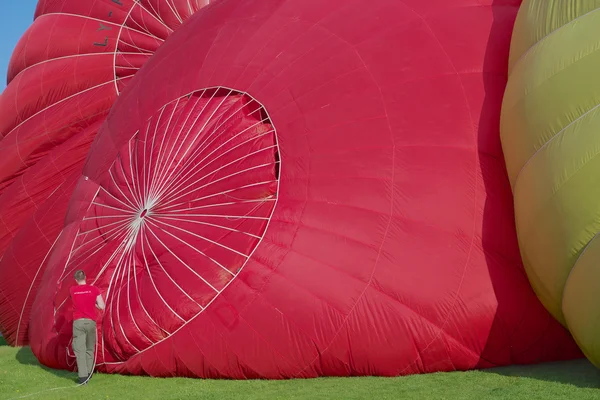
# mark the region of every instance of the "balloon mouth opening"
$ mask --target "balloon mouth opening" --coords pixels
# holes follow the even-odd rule
[[[141,212],[140,217],[140,218],[144,218],[147,215],[148,211],[149,210],[145,209]]]

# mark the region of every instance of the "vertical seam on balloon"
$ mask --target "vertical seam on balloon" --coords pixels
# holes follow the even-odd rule
[[[475,239],[476,216],[477,202],[478,198],[477,193],[479,182],[479,175],[477,171],[477,166],[479,159],[477,141],[477,135],[475,130],[475,126],[471,109],[463,82],[457,69],[449,55],[445,50],[435,33],[427,21],[423,17],[418,15],[439,45],[441,50],[445,55],[448,61],[454,70],[461,87],[466,108],[469,114],[475,150],[475,158],[474,162],[475,166],[473,170],[475,179],[473,202],[473,217],[471,239],[468,252],[463,269],[461,279],[457,288],[452,304],[449,308],[445,318],[440,326],[440,330],[436,337],[420,351],[423,353],[437,340],[439,339],[442,333],[445,333],[444,329],[456,305],[466,274],[467,269],[470,261]],[[402,370],[402,373],[412,366],[417,361],[415,360]]]
[[[550,32],[541,38],[528,48],[513,64],[512,70],[514,70],[515,66],[520,63],[525,56],[547,38],[560,31],[564,28],[593,13],[600,10],[600,8],[596,8],[586,13],[581,15],[561,26]]]
[[[113,80],[115,91],[117,98],[120,94],[117,83],[117,56],[119,43],[122,32],[133,10],[138,3],[136,0],[132,4],[130,9],[126,15],[119,29],[115,42],[115,47],[113,57],[113,68],[114,80]]]
[[[365,71],[369,73],[373,82],[377,87],[380,94],[381,103],[384,110],[389,132],[390,138],[392,142],[392,167],[390,184],[390,208],[388,222],[380,244],[376,259],[373,266],[370,277],[363,290],[351,308],[328,344],[314,359],[305,365],[305,367],[298,371],[295,375],[297,377],[308,368],[329,349],[344,327],[357,306],[364,296],[366,292],[371,286],[375,272],[377,268],[383,247],[387,238],[393,217],[394,213],[395,173],[396,145],[394,139],[393,130],[390,123],[386,105],[382,90],[377,81],[358,50],[345,40],[337,35],[332,33],[335,36],[349,45],[354,51],[357,56],[364,66]]]
[[[40,271],[44,265],[47,258],[52,251],[55,245],[58,241],[61,236],[63,231],[61,231],[47,252],[39,266],[32,280],[28,291],[23,303],[23,306],[20,315],[16,333],[15,340],[16,345],[18,345],[19,339],[19,333],[23,316],[28,299],[37,277]]]

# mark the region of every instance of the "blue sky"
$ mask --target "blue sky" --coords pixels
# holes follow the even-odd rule
[[[0,13],[0,26],[3,30],[0,40],[0,91],[4,89],[6,82],[6,77],[7,69],[13,49],[22,35],[32,23],[37,0],[16,0],[12,1],[6,0],[0,0],[2,3],[2,10]]]

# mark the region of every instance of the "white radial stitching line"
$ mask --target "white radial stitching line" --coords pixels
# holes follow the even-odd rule
[[[130,203],[128,204],[123,201],[124,200],[119,199],[102,186],[100,186],[102,190],[108,194],[111,197],[129,209],[133,212],[137,211],[134,204],[127,198],[121,190],[114,177],[112,173],[112,165],[108,172],[113,182],[113,183],[117,189],[121,194],[125,200],[126,200]]]
[[[193,186],[201,182],[206,178],[236,163],[249,157],[269,149],[276,149],[276,145],[272,145],[247,154],[232,161],[206,174],[188,185],[182,189],[179,188],[186,183],[192,176],[187,177],[176,187],[171,188],[168,192],[164,194],[164,204],[166,204],[171,197],[176,196],[182,193],[184,195],[177,197],[180,198],[186,196],[185,191],[191,186]],[[200,172],[207,166],[211,164],[219,158],[240,146],[241,146],[247,143],[243,143],[222,153],[217,157],[205,164],[201,167],[196,169],[191,169],[194,174]],[[248,141],[252,141],[256,139],[256,137],[254,137]],[[265,135],[273,132],[271,130],[269,133],[265,133]],[[203,160],[199,163],[203,163]]]
[[[135,204],[135,209],[137,210],[141,208],[141,203],[136,194],[134,188],[130,184],[130,180],[123,164],[123,158],[120,151],[115,161],[120,167],[123,174],[122,179],[125,183],[128,189],[131,196],[130,201]],[[131,180],[133,185],[134,178],[132,176]],[[131,158],[130,161],[131,164]]]
[[[201,160],[196,162],[197,157],[211,145],[218,136],[217,134],[208,144],[207,142],[212,133],[205,140],[192,154],[181,169],[181,170],[171,182],[174,182],[166,187],[161,195],[165,194],[167,190],[171,193],[180,188],[190,176],[200,171],[224,155],[238,148],[243,145],[261,138],[274,132],[273,129],[252,137],[220,154],[207,163],[203,162],[213,154],[231,141],[236,139],[241,135],[251,129],[258,126],[266,121],[266,118],[246,128],[237,133],[220,145]],[[198,169],[187,169],[191,163],[203,165]]]
[[[122,176],[125,183],[131,195],[132,200],[134,200],[131,202],[136,204],[136,209],[140,209],[141,208],[141,204],[140,199],[138,199],[134,192],[129,183],[129,180],[127,174],[123,165],[123,161],[120,153],[118,153],[117,156],[117,160],[115,160],[116,164],[119,165],[123,174]]]
[[[149,2],[148,1],[148,5],[152,10],[152,12],[150,11],[140,2],[139,4],[147,13],[151,14],[154,18],[158,20],[166,27],[170,30],[173,31],[166,23],[162,18],[161,13],[157,10],[155,10],[154,6]]]
[[[216,151],[249,130],[258,126],[268,119],[265,118],[242,130],[224,142],[201,160],[196,163],[196,157],[198,156],[213,143],[216,137],[204,146],[208,137],[197,149],[186,163],[182,169],[182,172],[174,179],[174,183],[164,190],[170,191],[167,193],[172,193],[186,183],[188,178],[192,175],[200,171],[220,157],[220,156],[212,160],[198,169],[185,170],[187,169],[189,163],[201,164]],[[221,154],[221,156],[238,147],[249,142],[257,139],[274,132],[274,129],[255,136],[250,138],[229,150]],[[183,171],[187,171],[184,174]],[[181,175],[183,172],[183,178]]]
[[[101,271],[96,278],[92,283],[93,285],[97,281],[98,277],[106,268],[112,261],[123,245],[123,243],[121,243],[109,258],[108,260],[104,265]],[[59,309],[65,304],[69,297],[67,296],[61,303],[58,307],[55,308],[55,314],[58,309]],[[65,265],[65,269],[66,271],[68,265],[69,265],[72,253],[73,252],[69,253],[69,258],[66,264]],[[61,276],[61,281],[64,281],[67,277],[63,272],[63,276]],[[74,239],[73,243],[74,245],[75,241]]]
[[[257,169],[272,165],[276,165],[280,163],[279,161],[273,161],[275,162],[266,163],[244,169],[218,179],[211,181],[204,185],[190,190],[183,195],[173,198],[170,200],[161,204],[161,206],[165,206],[173,202],[189,195],[197,191],[205,188],[219,182],[230,178],[234,176],[248,172]],[[187,186],[193,186],[193,183]]]
[[[103,322],[107,321],[106,317],[109,319],[108,325],[113,331],[116,339],[116,332],[113,325],[112,320],[112,298],[108,293],[105,298],[106,304],[104,315]],[[118,249],[113,255],[119,254],[120,252],[121,256],[114,269],[111,277],[109,282],[108,291],[109,294],[111,290],[111,287],[114,277],[118,270],[118,264],[123,256],[123,252],[118,251],[121,247],[125,248],[125,239],[119,245]],[[102,336],[104,340],[104,333]],[[131,232],[131,226],[129,230]]]
[[[121,280],[119,285],[117,285],[117,297],[116,301],[117,313],[117,320],[119,324],[122,333],[128,343],[137,351],[139,351],[138,347],[134,345],[128,337],[126,333],[123,328],[123,324],[121,322],[120,308],[121,302],[121,295],[126,287],[124,283],[125,277],[125,272],[129,270],[128,260],[133,254],[130,247],[125,252],[125,256],[122,263],[120,267],[123,271],[122,270]],[[135,246],[135,239],[137,235],[137,231],[133,238],[133,242],[132,246]],[[135,326],[139,330],[139,328],[135,322],[132,315],[132,320]],[[130,307],[126,307],[129,311],[131,315],[131,311]],[[129,285],[129,281],[127,281],[127,288]],[[140,331],[144,336],[143,332]]]
[[[128,42],[121,38],[120,41],[123,45],[130,47],[139,51],[139,53],[133,53],[136,54],[150,54],[154,53],[157,49],[151,49],[143,47],[141,47],[133,43]],[[122,53],[118,51],[114,53],[116,54],[120,54]],[[118,66],[119,68],[123,68],[123,66],[119,65]],[[115,64],[115,69],[117,66],[117,64]],[[115,63],[116,61],[116,56],[115,58]],[[133,66],[132,64],[129,65]]]
[[[200,144],[195,146],[195,149],[174,178],[169,177],[166,181],[164,186],[160,190],[158,197],[162,196],[169,187],[178,186],[177,183],[182,174],[187,177],[191,173],[193,174],[195,170],[186,168],[192,163],[199,164],[203,162],[208,156],[201,161],[196,163],[196,159],[209,147],[219,135],[215,135],[224,124],[246,106],[246,104],[229,116],[217,126],[216,125]],[[205,123],[203,127],[199,130],[194,139],[190,144],[183,157],[181,157],[179,162],[184,159],[187,154],[194,144],[197,138],[202,134],[214,115],[221,107],[224,102],[230,97],[234,90],[230,90],[229,94],[225,96],[223,100]],[[218,118],[222,118],[223,114],[231,108],[230,106],[220,114]],[[208,144],[206,143],[212,138]],[[247,105],[254,101],[252,100]],[[201,169],[205,167],[204,165]],[[175,168],[173,172],[177,169]]]
[[[65,274],[68,265],[71,259],[73,252],[74,247],[77,240],[75,237],[71,245],[71,248],[68,254],[67,259],[63,267],[63,270],[59,279],[62,279]],[[88,213],[92,206],[92,205],[91,201],[90,203],[86,209],[85,215]],[[97,189],[96,193],[94,195],[93,200],[97,196],[100,190],[101,189]],[[56,313],[57,308],[55,306],[54,311],[54,316]],[[78,228],[76,233],[80,232],[79,231],[79,228]]]
[[[48,257],[53,250],[56,244],[62,235],[63,231],[61,231],[47,252],[39,266],[34,277],[31,281],[27,294],[24,300],[22,309],[20,314],[16,332],[16,340],[17,346],[19,341],[19,333],[23,316],[27,302],[38,275],[40,271],[44,265]]]
[[[189,217],[220,218],[224,218],[228,220],[236,221],[241,219],[260,220],[265,220],[269,217],[249,216],[267,202],[262,201],[255,206],[244,215],[234,215],[212,214],[193,214],[177,212],[180,211],[185,212],[185,209],[180,210],[176,210],[169,214],[158,214],[161,218],[172,217],[188,216]]]
[[[133,154],[131,150],[131,145],[135,142],[131,139],[128,143],[129,158],[130,170],[131,174],[132,186],[135,190],[137,185],[137,190],[136,197],[139,196],[140,209],[144,207],[144,199],[139,183],[138,175],[137,156],[135,162],[134,162],[133,158]],[[134,171],[133,164],[135,164],[135,173]],[[137,150],[136,153],[137,155]]]
[[[92,284],[95,284],[105,272],[109,265],[113,260],[119,252],[121,252],[124,247],[126,242],[122,240],[102,267],[94,279]],[[127,232],[128,235],[131,230],[131,227],[130,227]],[[108,301],[109,292],[107,292],[107,299]]]
[[[164,183],[166,183],[172,174],[172,172],[167,176],[168,172],[172,167],[175,156],[179,155],[181,148],[187,139],[195,124],[203,114],[207,107],[211,102],[217,92],[216,90],[211,96],[210,100],[206,101],[201,110],[194,121],[190,126],[184,140],[179,140],[184,127],[185,127],[190,117],[195,110],[198,103],[204,97],[198,96],[195,104],[190,110],[186,112],[186,116],[185,121],[182,125],[175,141],[173,141],[173,145],[170,150],[167,159],[171,159],[162,171],[164,176],[158,178],[157,194]],[[178,159],[180,159],[172,170],[177,168],[182,159],[185,157],[186,153]],[[173,151],[177,142],[180,142],[177,150],[173,155]],[[156,193],[151,193],[151,198],[156,198]]]
[[[242,271],[247,264],[248,261],[259,247],[263,240],[270,224],[273,215],[277,207],[278,200],[279,198],[277,197],[268,219],[261,238],[252,251],[248,258],[237,271],[236,276]],[[182,329],[190,323],[204,311],[202,310],[188,320],[186,321],[172,333],[168,336],[160,340],[154,344],[143,350],[138,354],[142,353],[155,346],[161,343]],[[217,299],[219,294],[225,290],[236,279],[232,279],[226,283],[219,293],[212,298],[206,305],[204,309],[206,309]],[[277,178],[277,188],[276,193],[280,193],[280,188],[281,180]],[[280,158],[280,177],[283,167],[281,153],[278,153]],[[278,135],[275,127],[275,140],[278,145]],[[263,106],[264,111],[269,115],[267,110]],[[112,364],[121,364],[119,363],[109,363]],[[106,362],[99,365],[107,364]]]
[[[145,239],[148,246],[148,248],[154,257],[163,272],[168,278],[181,292],[201,309],[205,308],[189,295],[171,276],[166,270],[153,250],[151,245],[146,235],[144,238]]]
[[[168,159],[172,151],[172,149],[169,150],[169,155],[165,155],[167,149],[164,147],[169,147],[169,142],[165,146],[165,142],[167,135],[162,135],[161,145],[159,149],[159,153],[157,156],[157,163],[155,173],[152,178],[151,188],[150,188],[148,196],[151,202],[153,199],[153,192],[160,179],[160,175],[164,172],[162,171],[167,168],[166,164],[168,163],[164,160]],[[172,111],[169,121],[165,130],[166,133],[170,127],[171,122],[173,121],[174,113],[178,110],[180,99],[178,99],[176,105]],[[184,113],[184,110],[187,104],[183,104],[183,109],[179,110],[175,123],[175,127],[176,127]],[[183,125],[180,129],[178,136],[175,140],[178,140],[179,136],[183,127]],[[200,102],[200,96],[195,100]]]
[[[124,234],[129,225],[126,221],[120,221],[123,225],[119,227],[113,228],[101,235],[96,236],[90,240],[86,240],[87,238],[80,239],[83,243],[75,249],[74,248],[73,254],[75,255],[73,259],[75,260],[79,257],[82,257],[83,255],[99,246],[101,248],[105,244],[102,241],[83,251],[83,254],[78,254],[80,249],[100,239],[104,241],[109,241],[120,234]]]
[[[85,235],[89,233],[104,229],[110,226],[119,225],[121,226],[126,224],[128,222],[124,221],[120,220],[121,221],[118,221],[102,225],[99,225],[94,228],[86,230],[86,231],[78,233],[76,236],[80,236]],[[86,219],[89,220],[93,220],[93,218],[89,218],[91,219]],[[100,219],[102,218],[97,218]]]
[[[169,247],[163,243],[148,225],[148,230],[167,251],[172,255],[184,266],[200,279],[207,285],[217,293],[220,291],[217,289],[200,275],[192,268],[186,263],[182,260],[174,253],[173,253]],[[155,224],[148,220],[148,223],[155,226],[162,231],[168,234],[170,233],[159,227]],[[208,256],[204,255],[204,256],[223,268],[219,263]],[[180,239],[172,235],[175,239]],[[196,251],[200,252],[199,250]]]
[[[146,173],[146,153],[147,129],[142,141],[141,133],[137,134],[134,138],[135,148],[136,172],[136,176],[138,180],[138,186],[141,190],[140,191],[144,209],[148,208],[147,207],[147,200]],[[141,145],[143,155],[142,153],[141,176],[140,175],[139,161],[140,163],[139,155],[139,151]]]
[[[241,92],[226,86],[213,86],[202,89],[202,93],[199,97],[204,96],[205,92],[209,90],[215,90],[215,94],[219,89],[228,89],[232,92],[235,92],[249,97],[260,105],[259,109],[263,109],[264,111],[264,106],[253,97],[246,92]],[[179,105],[180,100],[186,97],[190,97],[195,94],[201,90],[194,90],[180,97],[175,100],[176,104],[173,110],[170,118],[166,128],[165,127],[165,132],[169,130],[170,123],[174,113]],[[159,150],[159,155],[163,147],[162,146],[163,142],[166,135],[162,135],[163,139],[161,142],[161,147]],[[165,108],[174,102],[171,102],[164,105],[163,108]],[[266,114],[268,114],[265,109]],[[155,134],[156,136],[156,129]],[[161,114],[162,117],[162,111]],[[266,118],[269,119],[269,117]]]
[[[203,225],[218,228],[232,232],[237,233],[243,234],[260,240],[260,236],[233,228],[221,225],[210,223],[204,221],[194,220],[182,218],[168,216],[160,215],[161,219],[165,219],[169,220],[185,222]]]
[[[125,200],[130,204],[130,208],[133,213],[137,213],[139,209],[139,205],[134,204],[134,202],[120,189],[120,185],[118,185],[112,173],[112,170],[117,162],[120,158],[120,152],[118,157],[111,165],[108,171],[112,181],[114,185]],[[129,187],[125,172],[123,168],[121,168],[123,172],[123,179],[126,183],[129,189]],[[108,190],[102,187],[104,191],[110,194]],[[139,129],[133,136],[134,137],[139,133]],[[121,201],[122,205],[124,203]],[[113,196],[115,199],[117,198]],[[130,191],[131,193],[131,188]]]
[[[108,208],[113,210],[120,211],[124,213],[128,213],[131,212],[120,208],[101,203],[94,202],[91,204],[93,204],[100,207]]]
[[[111,298],[110,315],[110,321],[114,331],[115,322],[114,321],[114,314],[115,302],[116,304],[116,315],[117,323],[123,336],[128,344],[133,347],[136,351],[140,350],[130,341],[123,328],[123,324],[121,323],[120,312],[120,298],[123,288],[123,281],[126,269],[123,264],[123,261],[130,252],[131,247],[129,247],[135,243],[135,230],[131,232],[131,236],[128,241],[128,243],[115,267],[115,272],[121,276],[116,278],[115,286],[116,296],[115,295]],[[115,333],[115,339],[117,339],[116,332]]]
[[[186,211],[202,209],[217,207],[221,207],[251,203],[255,203],[257,202],[262,203],[270,201],[274,201],[275,196],[271,195],[271,196],[263,198],[253,199],[245,199],[239,200],[220,203],[214,203],[200,206],[192,207],[187,207],[178,211]],[[170,209],[187,204],[181,203],[168,207],[164,207]],[[258,184],[271,183],[275,181],[267,181],[265,182],[261,182]],[[163,216],[165,214],[162,208],[158,214],[163,212]],[[193,200],[201,201],[200,197]],[[170,212],[176,212],[179,210],[173,210]],[[237,190],[239,189],[237,188],[228,191]],[[221,194],[220,192],[215,195]],[[211,195],[210,197],[215,197]]]
[[[160,298],[166,306],[176,317],[185,322],[185,320],[173,309],[171,307],[166,301],[157,288],[149,268],[148,262],[145,254],[144,247],[144,242],[142,239],[141,243],[141,251],[148,276],[156,292]],[[147,225],[144,225],[144,229],[145,227],[150,233],[154,234]]]
[[[127,273],[127,306],[132,321],[137,329],[151,345],[154,343],[142,330],[137,323],[133,314],[131,303],[131,269],[133,269],[133,273],[136,273],[135,269],[136,267],[134,257],[134,252],[130,251],[128,256]]]
[[[198,130],[195,136],[191,141],[184,153],[179,158],[179,159],[174,167],[172,162],[173,158],[172,157],[168,170],[172,171],[160,183],[156,193],[154,197],[158,197],[164,186],[168,184],[181,162],[185,158],[197,139],[203,132],[206,125],[210,122],[212,118],[226,100],[231,93],[231,90],[228,95],[223,97],[223,99],[206,121],[203,126],[203,127]],[[180,145],[175,154],[179,156],[181,148],[195,127],[196,123],[201,116],[203,116],[205,110],[211,103],[218,90],[215,90],[209,100],[205,104],[200,112],[196,117],[194,121],[190,126],[184,140],[181,141]],[[190,111],[190,115],[195,109],[195,105]],[[187,124],[187,117],[186,122]]]
[[[246,159],[250,157],[270,149],[276,149],[276,145],[272,145],[255,151],[247,154],[219,167],[216,169],[206,174],[201,178],[193,182],[180,191],[170,194],[175,196],[181,193],[190,187],[201,182],[206,178],[224,169],[229,167],[234,164]],[[228,152],[221,153],[221,155],[205,165],[205,166],[211,164],[215,160],[219,158],[230,151],[226,151]],[[200,171],[205,167],[202,167],[195,171],[196,172]],[[165,200],[169,200],[169,196],[166,196]],[[188,195],[184,192],[182,196]],[[274,164],[278,163],[275,160]]]
[[[151,31],[148,27],[145,20],[143,12],[140,14],[141,18],[141,22],[143,23],[138,22],[136,19],[132,18],[128,18],[124,20],[124,24],[126,24],[126,27],[129,27],[128,23],[131,22],[136,26],[140,28],[142,31],[146,31],[150,33],[151,33]],[[153,34],[151,35],[159,38]],[[135,8],[135,5],[131,6]],[[161,41],[163,41],[164,42],[165,41],[161,39]]]
[[[173,178],[172,182],[177,182],[177,181],[183,172],[182,172],[188,164],[195,160],[198,155],[204,150],[204,143],[219,129],[228,121],[241,110],[247,105],[251,103],[253,100],[242,106],[239,110],[237,110],[228,117],[217,127],[213,129],[213,130],[204,140],[201,144],[197,146],[190,156],[190,160],[186,161],[181,171]],[[171,183],[169,186],[173,186]],[[213,139],[211,143],[215,140]]]
[[[117,274],[119,264],[127,247],[128,239],[134,229],[131,225],[127,230],[126,237],[122,239],[117,247],[109,258],[109,259],[105,264],[98,275],[104,272],[108,266],[117,255],[121,253],[121,256],[117,262],[117,264],[114,269],[110,278],[107,291],[106,296],[107,301],[110,301],[112,288],[113,283],[116,272]]]
[[[146,123],[146,127],[145,132],[142,143],[143,143],[142,150],[143,148],[143,166],[142,170],[143,176],[142,175],[144,189],[143,198],[145,199],[145,203],[147,203],[148,195],[148,176],[150,167],[146,159],[147,149],[146,145],[148,141],[148,132],[150,128],[152,119]],[[140,143],[140,139],[136,135],[137,145],[136,152],[139,151]],[[165,109],[161,108],[161,115],[164,110]],[[151,158],[152,154],[151,152],[150,156]],[[144,205],[147,207],[147,204]]]
[[[188,234],[203,240],[234,253],[246,258],[249,257],[245,254],[222,244],[214,241],[208,238],[198,234],[196,234],[185,229],[170,224],[159,219],[155,219],[151,217],[147,218],[153,221],[162,224],[174,229]],[[205,254],[201,252],[189,243],[180,238],[176,235],[169,232],[165,229],[157,226],[159,228],[188,246],[203,255],[206,256]],[[223,269],[232,275],[234,274],[226,268],[220,264],[219,264]]]
[[[165,196],[163,200],[168,200],[171,196],[175,196],[199,181],[196,181],[180,190],[180,188],[184,185],[196,174],[226,154],[248,143],[274,132],[272,130],[256,136],[254,136],[239,144],[222,153],[218,156],[206,163],[203,162],[216,151],[246,131],[247,129],[243,130],[222,144],[216,149],[201,160],[197,162],[195,159],[190,159],[182,169],[182,171],[186,171],[183,175],[179,174],[179,176],[173,180],[173,183],[167,186],[161,196]],[[188,168],[192,160],[196,165],[200,164],[203,165],[199,168]],[[215,170],[204,177],[208,176],[217,171]],[[248,128],[249,129],[257,125],[258,123]]]
[[[108,174],[109,174],[114,184],[117,188],[125,200],[127,200],[129,204],[126,203],[122,200],[115,196],[108,190],[103,186],[100,186],[104,192],[127,208],[131,211],[133,212],[137,211],[137,210],[134,203],[129,200],[121,190],[118,185],[113,174],[112,173],[112,168],[108,170]]]
[[[117,83],[117,66],[116,58],[118,50],[118,46],[124,28],[130,18],[131,14],[136,6],[138,6],[143,9],[149,14],[162,24],[167,30],[173,32],[173,30],[167,26],[164,22],[154,15],[149,11],[138,1],[134,1],[130,9],[124,19],[121,25],[118,33],[116,39],[116,43],[113,62],[114,80],[115,92],[118,96],[120,94]],[[145,25],[145,28],[149,33],[150,31]],[[143,14],[142,15],[142,21],[143,19]],[[137,23],[134,19],[133,21]]]
[[[170,0],[173,1],[173,6],[172,8],[175,13],[181,24],[185,23],[184,22],[179,12],[179,11],[175,5],[174,0]]]
[[[144,169],[144,171],[147,171],[146,182],[146,187],[145,198],[148,199],[149,192],[150,188],[150,178],[152,170],[152,162],[154,151],[153,152],[156,135],[158,128],[158,124],[162,118],[163,113],[166,108],[166,104],[165,106],[161,107],[160,112],[157,123],[155,125],[154,134],[152,138],[152,143],[150,147],[150,155],[148,164],[144,163],[145,167],[147,165]],[[148,122],[146,132],[146,136],[144,142],[145,145],[148,140],[148,131],[151,125],[152,118]],[[144,146],[144,155],[146,152],[146,146]]]
[[[210,198],[222,195],[228,196],[228,194],[236,191],[249,188],[273,183],[278,181],[276,180],[270,180],[268,181],[263,181],[255,183],[244,185],[236,188],[230,189],[201,197],[196,198],[187,202],[166,206],[161,205],[160,209],[161,211],[170,210],[177,207],[186,206],[190,203],[201,201]],[[206,208],[214,205],[203,205],[205,206],[190,207],[186,207],[187,210]],[[230,204],[228,203],[221,203],[219,205]],[[262,201],[260,200],[252,200],[253,201]],[[244,201],[252,201],[247,199]]]
[[[183,23],[183,21],[180,16],[176,9],[176,7],[172,7],[170,2],[168,0],[165,1],[175,16],[179,21],[182,25]]]
[[[127,214],[109,215],[97,215],[93,217],[85,217],[81,220],[85,221],[98,219],[102,219],[109,218],[109,219],[116,218],[122,218],[120,219],[127,218],[134,218],[133,215],[137,212],[132,210],[131,212]]]
[[[155,320],[149,313],[145,307],[142,300],[140,296],[140,292],[139,287],[137,280],[137,273],[134,273],[134,280],[135,288],[139,304],[140,304],[145,313],[153,324],[161,331],[167,334],[168,335],[170,335],[170,332],[160,326]],[[140,243],[143,250],[143,239]],[[143,231],[145,228],[145,226],[142,226],[141,230]],[[147,264],[145,264],[147,268]]]
[[[155,125],[151,148],[150,162],[148,166],[148,192],[145,198],[149,199],[154,186],[157,174],[159,173],[162,157],[161,157],[164,145],[166,135],[162,135],[160,144],[154,167],[152,165],[152,160],[154,156],[155,141],[164,111],[170,104],[173,104],[171,112],[165,130],[168,131],[170,127],[175,113],[178,108],[181,99],[177,99],[175,104],[171,103],[164,105]],[[153,118],[149,119],[151,123]]]
[[[120,26],[119,31],[116,37],[115,48],[113,58],[113,62],[114,86],[116,95],[119,96],[120,94],[117,83],[117,59],[118,47],[120,39],[123,29],[129,18],[134,8],[138,1],[134,1],[131,6],[123,21],[123,22]]]

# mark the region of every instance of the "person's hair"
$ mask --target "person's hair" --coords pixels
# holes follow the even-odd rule
[[[86,278],[86,276],[83,270],[77,270],[74,275],[74,279],[77,281],[84,281]]]

